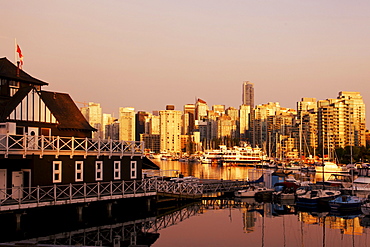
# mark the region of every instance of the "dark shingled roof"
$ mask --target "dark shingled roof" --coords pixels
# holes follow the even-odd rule
[[[2,122],[6,121],[6,119],[17,106],[23,99],[32,89],[34,87],[29,86],[28,87],[24,87],[19,89],[13,96],[13,97],[6,102],[2,104],[0,104],[0,121]]]
[[[41,91],[41,97],[44,102],[48,107],[59,123],[58,128],[65,129],[76,129],[92,131],[96,131],[96,129],[90,126],[90,125],[80,111],[72,99],[69,95],[70,94],[62,93],[44,91]]]
[[[15,65],[11,62],[5,57],[4,58],[0,58],[0,77],[3,78],[12,79],[12,80],[24,82],[32,84],[41,85],[47,85],[49,84],[45,82],[35,78],[31,76],[22,70],[20,68],[19,72],[19,76],[17,76],[17,71],[18,69],[16,65]]]
[[[70,94],[53,92],[44,91],[40,91],[40,96],[43,101],[52,113],[58,122],[58,128],[63,129],[73,129],[85,131],[95,131],[97,130],[90,125],[80,111],[72,99],[69,95]],[[19,89],[15,95],[5,104],[0,106],[0,121],[4,122],[11,113],[24,98],[32,89],[34,87],[30,86],[28,87],[24,87]]]

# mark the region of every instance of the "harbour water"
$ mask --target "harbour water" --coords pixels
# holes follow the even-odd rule
[[[108,212],[106,203],[91,204],[83,208],[83,217],[79,217],[76,208],[67,206],[51,208],[43,208],[22,212],[22,223],[18,227],[14,221],[14,215],[0,215],[2,223],[0,231],[0,244],[7,246],[18,242],[51,246],[129,246],[140,245],[157,247],[182,246],[312,246],[336,247],[341,246],[370,246],[370,218],[360,214],[350,215],[334,215],[329,212],[306,212],[296,208],[293,203],[276,204],[269,202],[258,202],[253,199],[239,199],[224,197],[193,202],[189,201],[184,202],[166,201],[160,203],[149,210],[145,200],[135,199],[125,199],[114,203]],[[252,167],[231,165],[221,166],[173,161],[161,161],[156,161],[161,168],[175,174],[177,172],[187,176],[193,176],[206,179],[246,179]],[[318,178],[314,175],[295,174],[296,177],[314,181]]]
[[[253,199],[248,198],[241,201],[229,200],[202,200],[202,209],[199,213],[180,222],[170,227],[159,230],[160,236],[152,246],[164,247],[169,246],[269,246],[273,247],[288,246],[324,246],[328,247],[349,246],[370,246],[370,218],[359,213],[352,215],[334,215],[329,212],[307,212],[296,209],[294,205],[282,205],[265,202],[258,203]],[[230,165],[226,166],[221,166],[193,163],[184,163],[173,161],[161,161],[157,162],[163,170],[178,170],[186,176],[193,176],[201,178],[220,179],[248,179],[248,171],[251,167]],[[322,174],[296,174],[295,177],[313,181],[322,181]],[[325,174],[326,178],[331,174]]]

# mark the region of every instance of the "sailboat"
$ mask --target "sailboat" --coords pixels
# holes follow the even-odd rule
[[[343,195],[336,198],[330,201],[329,200],[329,205],[332,211],[343,212],[347,213],[350,212],[354,212],[359,211],[361,210],[361,206],[364,202],[364,200],[363,199],[353,195],[354,193],[353,188],[354,190],[353,181],[353,172],[351,172],[352,188],[352,195]],[[353,163],[352,154],[352,147],[353,143],[349,143],[351,144],[351,164]]]

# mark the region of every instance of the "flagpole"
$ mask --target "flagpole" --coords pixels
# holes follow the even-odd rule
[[[16,38],[14,39],[15,41],[14,53],[15,57],[14,55],[15,61],[14,59],[14,64],[17,65],[17,47]]]

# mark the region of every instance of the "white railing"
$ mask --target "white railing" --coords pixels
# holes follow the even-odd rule
[[[47,206],[99,201],[135,197],[152,196],[162,192],[168,196],[201,197],[208,193],[233,191],[246,185],[248,181],[222,181],[217,183],[207,184],[203,184],[196,182],[176,182],[150,178],[130,181],[116,181],[88,183],[64,184],[47,186],[27,187],[15,187],[0,190],[0,211]]]
[[[203,191],[203,186],[198,184],[186,183],[178,183],[167,181],[163,181],[155,179],[141,179],[143,180],[125,181],[117,181],[75,184],[54,185],[50,186],[24,187],[13,187],[9,189],[4,189],[0,190],[0,211],[34,207],[58,205],[97,201],[134,197],[156,195],[156,193],[164,193],[168,194],[189,196],[198,195],[202,195]]]
[[[24,157],[28,154],[39,154],[41,158],[44,155],[54,155],[57,157],[60,155],[69,155],[73,158],[73,155],[84,155],[85,157],[89,155],[96,155],[98,158],[100,155],[117,156],[135,156],[144,154],[144,143],[142,142],[129,141],[96,139],[68,137],[52,136],[11,135],[8,134],[4,135],[0,135],[0,154],[4,154],[6,159],[9,154],[22,154]]]
[[[116,181],[91,183],[71,184],[46,186],[28,187],[14,187],[10,189],[4,189],[0,190],[0,211],[12,209],[56,205],[105,200],[116,199],[127,197],[145,196],[156,192],[156,180],[144,179],[143,180],[125,181]]]
[[[157,180],[157,184],[156,191],[160,193],[164,193],[176,195],[197,196],[199,196],[203,194],[203,185],[196,183],[192,183],[182,182],[178,183],[170,181]]]

